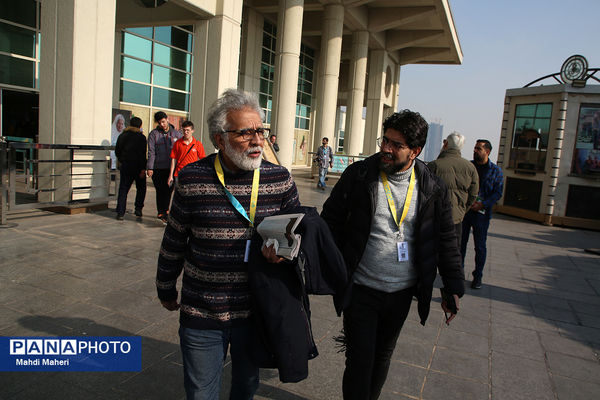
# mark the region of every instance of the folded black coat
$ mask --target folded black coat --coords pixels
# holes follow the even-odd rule
[[[347,285],[348,275],[343,257],[334,242],[328,227],[313,207],[299,207],[289,213],[304,213],[305,215],[295,232],[302,235],[300,250],[298,257],[292,261],[287,261],[277,264],[267,263],[261,252],[262,240],[257,233],[253,238],[248,267],[252,301],[253,320],[256,328],[256,344],[251,351],[255,361],[261,368],[277,368],[281,382],[298,382],[308,377],[308,360],[316,357],[318,352],[313,339],[310,318],[309,294],[326,295],[333,295],[336,311],[342,305],[340,296]]]

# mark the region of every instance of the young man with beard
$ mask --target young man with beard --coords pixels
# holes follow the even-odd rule
[[[430,172],[424,163],[416,159],[426,142],[428,123],[417,113],[404,110],[391,116],[383,123],[383,134],[378,140],[380,152],[364,160],[351,164],[344,172],[325,203],[321,215],[328,224],[336,242],[344,257],[351,277],[344,299],[343,320],[346,351],[346,367],[342,384],[344,399],[372,400],[378,398],[386,379],[391,357],[399,334],[410,308],[414,295],[418,301],[418,312],[423,325],[428,317],[437,266],[444,284],[447,301],[442,301],[442,308],[451,315],[446,319],[447,324],[453,319],[458,309],[459,299],[465,292],[457,242],[453,225],[451,205],[446,187],[442,180]]]
[[[168,311],[180,310],[180,341],[184,366],[184,385],[188,399],[219,399],[222,370],[228,347],[232,357],[232,378],[230,399],[252,399],[259,383],[259,370],[249,356],[251,342],[250,309],[250,293],[248,279],[248,244],[255,228],[266,216],[288,211],[300,205],[297,190],[287,169],[262,160],[263,147],[270,130],[263,127],[264,114],[255,95],[230,88],[212,106],[207,115],[211,141],[220,151],[190,165],[180,171],[168,221],[159,255],[156,284],[160,301]],[[272,247],[263,249],[263,253],[269,262],[280,262]],[[184,270],[180,302],[175,282]]]
[[[479,192],[476,200],[472,205],[463,220],[462,227],[461,253],[463,266],[469,235],[472,228],[473,232],[475,249],[475,269],[472,273],[473,277],[471,288],[476,289],[480,289],[482,285],[482,276],[487,254],[486,242],[493,206],[502,196],[503,192],[503,176],[501,168],[489,160],[489,155],[492,149],[491,143],[487,140],[483,139],[478,139],[474,148],[473,163],[477,170],[479,181]]]
[[[156,205],[158,213],[157,217],[166,223],[168,210],[172,192],[172,187],[169,186],[168,182],[171,160],[170,156],[173,146],[177,140],[181,138],[182,134],[176,130],[174,126],[169,123],[167,114],[161,111],[154,114],[154,119],[157,124],[156,128],[151,131],[148,137],[148,153],[147,174],[152,180],[156,193]]]

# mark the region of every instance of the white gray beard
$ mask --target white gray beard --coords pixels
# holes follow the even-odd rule
[[[249,171],[257,169],[260,167],[262,161],[262,157],[263,148],[259,146],[249,148],[244,152],[239,152],[234,149],[227,138],[224,142],[224,151],[227,156],[239,169]],[[262,156],[255,158],[248,157],[249,152],[260,151]]]

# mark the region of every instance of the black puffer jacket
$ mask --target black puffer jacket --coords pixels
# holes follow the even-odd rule
[[[437,266],[445,287],[452,294],[457,294],[460,298],[464,293],[464,283],[461,268],[461,260],[454,229],[451,206],[446,186],[441,179],[431,173],[425,164],[419,160],[415,160],[415,172],[419,185],[417,219],[415,230],[416,255],[413,259],[418,274],[417,291],[419,317],[423,326],[428,316]],[[349,283],[344,296],[344,305],[347,305],[351,294],[352,276],[361,259],[370,234],[370,229],[375,209],[377,194],[379,171],[379,153],[364,160],[352,164],[344,172],[332,191],[330,196],[324,204],[321,216],[328,224],[338,247],[342,253],[349,271]]]

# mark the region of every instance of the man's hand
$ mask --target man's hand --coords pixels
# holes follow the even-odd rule
[[[148,171],[147,169],[147,173],[148,177],[152,177],[153,173],[153,170],[149,169]]]
[[[448,308],[445,300],[442,300],[441,306],[445,313],[446,320],[446,324],[449,325],[451,321],[455,318],[456,314],[454,313]],[[456,311],[460,310],[459,309],[459,299],[458,295],[454,294],[453,296],[456,306]],[[450,317],[448,317],[448,313],[450,313]]]
[[[168,301],[160,300],[163,307],[168,310],[171,311],[175,311],[179,309],[180,308],[180,304],[176,301],[178,300],[170,300]]]
[[[278,256],[274,248],[274,244],[269,245],[268,247],[264,246],[260,249],[262,253],[269,263],[278,263],[283,262],[284,258]]]
[[[145,178],[146,174],[146,170],[141,170],[140,174],[139,175],[140,178]]]
[[[471,206],[471,210],[475,211],[479,211],[483,209],[484,207],[483,203],[480,201],[475,201]]]
[[[171,186],[173,182],[173,180],[174,180],[172,176],[169,176],[168,180],[167,181],[168,186]]]

